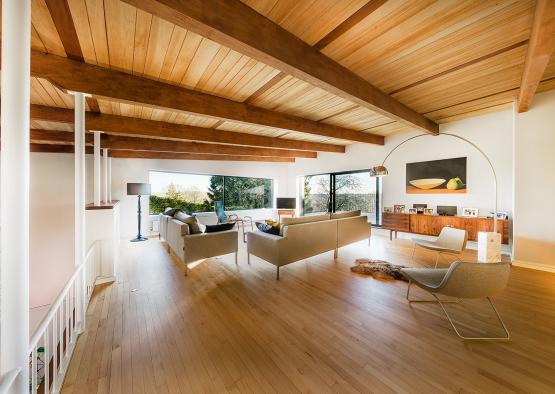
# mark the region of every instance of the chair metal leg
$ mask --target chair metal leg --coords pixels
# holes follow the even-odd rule
[[[334,259],[337,259],[338,257],[338,249],[337,247],[334,251]]]
[[[250,266],[250,253],[247,253],[247,262]]]
[[[276,280],[279,280],[280,278],[280,268],[281,267],[277,266],[276,275]]]
[[[464,340],[473,341],[510,341],[510,334],[505,324],[490,297],[485,297],[489,302],[505,332],[506,336],[504,337],[466,337],[460,334],[458,330],[443,304],[441,303],[446,302],[441,300],[436,295],[432,293],[441,307],[444,313],[458,337]]]
[[[237,266],[238,262],[238,252],[235,252],[235,263]]]
[[[412,283],[410,279],[407,287],[406,298],[409,302],[410,303],[435,303],[438,301],[436,300],[423,300],[411,299],[410,296],[410,291]],[[448,303],[456,303],[460,302],[459,298],[454,300],[441,300],[441,302]]]

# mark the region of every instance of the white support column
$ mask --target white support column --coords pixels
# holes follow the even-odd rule
[[[93,187],[94,197],[94,205],[99,206],[101,202],[101,163],[100,154],[101,150],[100,145],[100,138],[101,136],[99,131],[94,131],[94,183]]]
[[[112,200],[112,159],[110,156],[108,159],[108,200],[111,204]]]
[[[108,151],[107,147],[102,149],[103,159],[103,163],[102,167],[103,175],[103,201],[106,205],[109,202],[108,195]]]
[[[85,259],[85,164],[85,94],[77,92],[73,93],[75,100],[75,175],[75,179],[74,183],[75,187],[75,245],[74,249],[75,255],[75,266],[77,267],[84,263]],[[76,324],[80,331],[84,330],[85,326],[85,274],[77,281],[76,291],[77,297],[75,308],[76,310]],[[81,270],[84,274],[85,269]]]
[[[2,149],[0,157],[0,223],[1,227],[0,302],[0,376],[16,368],[22,368],[10,392],[17,393],[29,392],[29,352],[29,216],[30,160],[29,108],[30,98],[30,50],[31,6],[30,0],[2,0],[1,91],[1,111]]]

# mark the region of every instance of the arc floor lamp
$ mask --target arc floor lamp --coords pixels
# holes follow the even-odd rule
[[[479,256],[483,256],[480,260],[488,261],[491,259],[496,260],[500,260],[500,237],[497,232],[497,205],[498,199],[497,176],[493,165],[490,159],[481,148],[471,141],[459,135],[448,133],[439,133],[438,136],[449,136],[464,141],[473,147],[485,158],[489,165],[493,175],[494,206],[493,225],[493,236],[489,237],[486,237],[483,243],[479,237],[478,252]],[[435,137],[435,135],[424,133],[409,138],[396,145],[387,155],[379,166],[375,166],[370,169],[370,176],[375,177],[382,177],[387,176],[389,172],[385,166],[385,163],[392,153],[404,144],[412,140],[422,137]],[[492,252],[487,250],[490,246],[488,240],[494,239],[498,241],[499,246],[493,248],[495,249],[493,255],[495,255],[492,259],[485,256],[491,256]],[[487,236],[490,233],[486,233]]]

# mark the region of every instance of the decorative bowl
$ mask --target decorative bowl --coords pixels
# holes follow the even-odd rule
[[[446,182],[446,179],[432,178],[430,179],[418,179],[409,181],[410,184],[415,187],[419,189],[431,189],[436,187]]]

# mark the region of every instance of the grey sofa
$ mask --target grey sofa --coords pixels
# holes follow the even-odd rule
[[[189,225],[164,214],[159,215],[160,220],[159,225],[160,239],[166,241],[169,248],[185,265],[185,274],[187,275],[189,264],[216,256],[235,253],[235,262],[237,265],[238,239],[238,233],[236,229],[218,232],[197,234],[190,234]]]
[[[337,213],[302,217],[298,218],[284,218],[281,226],[280,235],[273,235],[258,231],[247,233],[247,244],[248,260],[250,264],[250,253],[276,266],[276,277],[279,281],[279,273],[280,267],[315,255],[334,250],[337,258],[338,248],[365,239],[370,240],[371,226],[366,215],[362,216],[358,213]]]

